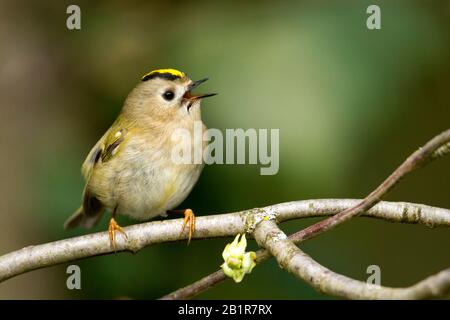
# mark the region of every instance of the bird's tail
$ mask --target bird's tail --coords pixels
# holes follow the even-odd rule
[[[69,229],[80,226],[81,227],[88,228],[92,228],[100,219],[102,215],[103,211],[103,210],[96,211],[93,215],[92,213],[88,215],[84,211],[83,206],[81,206],[78,210],[73,213],[65,222],[64,225],[64,229]]]
[[[85,188],[83,195],[83,201],[82,206],[69,217],[64,224],[64,229],[70,229],[79,226],[86,228],[92,228],[100,219],[104,210],[104,208],[102,204],[96,197],[92,195],[88,188]]]

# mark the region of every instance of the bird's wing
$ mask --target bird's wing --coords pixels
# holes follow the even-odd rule
[[[91,150],[85,160],[82,166],[81,170],[84,177],[86,181],[88,181],[96,164],[101,160],[103,164],[104,163],[111,159],[117,152],[120,145],[124,140],[126,133],[126,129],[120,128],[113,126],[104,135]]]

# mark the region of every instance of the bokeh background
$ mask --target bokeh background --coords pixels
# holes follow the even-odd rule
[[[199,215],[228,212],[298,199],[363,197],[379,183],[416,148],[450,125],[450,1],[249,1],[245,2],[185,1],[1,1],[0,5],[0,195],[0,255],[30,245],[85,234],[85,230],[63,231],[62,223],[79,206],[83,184],[79,168],[88,151],[116,117],[127,94],[145,72],[159,67],[173,67],[186,71],[192,78],[211,77],[202,90],[221,93],[203,104],[203,119],[210,128],[280,128],[280,170],[276,176],[259,176],[259,166],[241,165],[216,165],[206,167],[194,191],[181,207],[191,207]],[[222,251],[229,238],[185,243],[168,243],[147,248],[136,254],[115,254],[77,262],[82,269],[82,290],[69,291],[66,287],[66,264],[26,274],[0,284],[0,298],[157,298],[218,269]],[[363,281],[367,278],[366,269],[371,264],[380,265],[382,285],[407,286],[450,265],[450,231],[359,218],[302,245],[302,249],[332,270]],[[274,260],[259,266],[240,285],[229,281],[203,294],[199,298],[329,299],[280,269]],[[396,201],[408,201],[450,208],[450,159],[442,159],[408,177],[386,199]],[[366,27],[366,8],[371,4],[381,5],[382,30],[370,32]],[[70,3],[81,6],[81,31],[71,31],[66,28],[66,8]],[[293,232],[318,220],[311,219],[282,225],[286,232]],[[107,230],[107,220],[105,215],[95,231]],[[126,225],[134,222],[119,216],[119,221]]]

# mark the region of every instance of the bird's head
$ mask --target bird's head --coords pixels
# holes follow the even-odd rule
[[[192,91],[209,78],[204,78],[200,80],[193,81],[183,72],[173,69],[157,69],[143,75],[140,82],[129,95],[125,103],[124,109],[124,113],[130,113],[134,117],[149,117],[155,120],[169,121],[192,120],[200,120],[200,101],[205,98],[213,96],[216,94],[196,94]]]

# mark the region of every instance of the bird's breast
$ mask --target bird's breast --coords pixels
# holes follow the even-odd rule
[[[144,220],[152,218],[178,206],[188,195],[197,181],[203,168],[203,164],[182,164],[174,162],[172,154],[173,146],[167,141],[148,141],[151,137],[140,136],[129,142],[120,153],[120,166],[112,174],[114,181],[110,197],[113,203],[117,203],[118,213],[130,216],[135,219]]]

